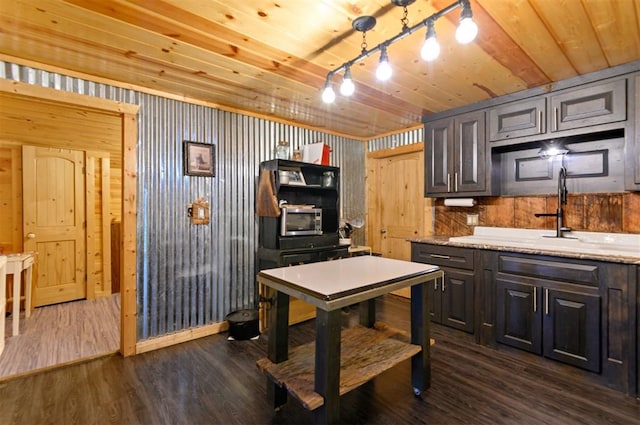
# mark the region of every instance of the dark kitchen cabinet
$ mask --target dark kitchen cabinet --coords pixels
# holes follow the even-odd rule
[[[631,79],[633,87],[635,111],[634,130],[633,139],[630,144],[629,154],[627,157],[627,161],[625,165],[627,169],[625,177],[625,189],[630,190],[640,190],[640,72]]]
[[[324,261],[329,261],[348,257],[348,246],[327,246],[325,247],[279,250],[281,249],[271,249],[262,247],[258,248],[258,266],[259,270],[303,264]],[[291,297],[289,304],[289,324],[294,324],[314,318],[316,312],[314,306],[301,300]],[[273,291],[266,287],[260,286],[259,291],[260,298],[265,301],[260,312],[260,330],[264,331],[269,321],[271,306],[269,302]]]
[[[492,141],[542,134],[546,132],[546,97],[538,97],[522,101],[509,103],[489,110],[488,113],[489,140]]]
[[[558,132],[624,121],[627,119],[627,107],[626,103],[627,79],[617,79],[559,91],[553,94],[538,96],[497,106],[489,109],[487,113],[488,127],[488,141],[493,142],[524,137],[533,137],[545,134],[549,137],[556,137]]]
[[[507,345],[588,370],[593,373],[593,379],[604,385],[633,395],[640,394],[640,319],[640,267],[622,262],[575,258],[571,255],[535,254],[513,252],[508,249],[495,250],[487,247],[478,248],[443,245],[440,240],[434,243],[412,241],[412,261],[439,265],[450,280],[468,283],[468,291],[459,291],[452,301],[443,301],[454,293],[449,291],[450,281],[446,280],[443,294],[441,282],[433,286],[432,319],[460,329],[467,323],[472,328],[477,343],[493,347]],[[453,307],[448,313],[444,307],[446,302]],[[463,292],[470,298],[459,296]]]
[[[550,95],[550,130],[553,132],[626,120],[626,78],[563,91]]]
[[[595,372],[600,372],[601,314],[601,299],[598,284],[598,267],[594,265],[578,265],[557,260],[513,256],[500,254],[496,284],[496,338],[498,342],[538,354]]]
[[[598,294],[568,291],[557,289],[539,284],[525,284],[504,279],[496,281],[497,294],[496,299],[496,325],[498,342],[505,344],[595,372],[600,372],[600,298]]]
[[[640,302],[637,302],[635,307],[636,321],[636,327],[635,334],[631,340],[635,339],[639,343],[636,346],[635,361],[636,361],[635,365],[636,372],[635,377],[636,381],[635,390],[636,397],[640,397]],[[636,294],[640,294],[640,265],[632,268],[635,274],[635,282],[629,282],[635,286]],[[631,310],[633,311],[633,307]]]
[[[484,111],[476,111],[453,117],[427,122],[425,128],[425,196],[430,197],[466,195],[488,195],[487,186],[485,140],[485,116]]]
[[[543,314],[543,356],[550,358],[595,372],[600,372],[600,349],[601,335],[600,331],[601,309],[601,299],[598,293],[574,292],[544,287],[543,292],[544,309]]]
[[[542,322],[537,300],[541,289],[531,284],[526,284],[505,279],[497,279],[496,284],[496,325],[497,330],[496,337],[497,341],[524,350],[537,354],[542,354]]]
[[[468,249],[436,246],[416,243],[412,243],[412,261],[440,266],[444,273],[443,279],[436,280],[432,286],[428,299],[431,320],[472,334],[474,330],[474,249]]]
[[[289,205],[311,205],[322,210],[322,235],[313,235],[282,236],[280,231],[281,221],[280,217],[265,216],[259,215],[258,248],[257,256],[258,270],[338,259],[348,257],[348,246],[340,246],[338,233],[339,219],[340,168],[296,161],[276,159],[260,163],[260,173],[262,177],[267,173],[266,179],[260,179],[261,182],[267,181],[271,185],[270,190],[278,203],[284,202]],[[315,317],[315,307],[298,299],[290,298],[289,324],[298,323]],[[270,289],[261,286],[258,290],[262,303],[260,313],[261,332],[265,329],[270,311]],[[286,181],[281,178],[281,171],[299,173],[303,179],[291,179]],[[322,183],[326,173],[333,175],[330,184]]]

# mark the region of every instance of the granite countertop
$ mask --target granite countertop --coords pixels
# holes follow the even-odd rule
[[[426,236],[424,237],[416,237],[407,239],[411,242],[452,247],[471,248],[519,253],[534,255],[548,255],[560,257],[628,264],[635,264],[640,265],[640,245],[638,245],[637,255],[634,255],[635,245],[631,245],[630,249],[618,252],[614,249],[608,251],[606,244],[596,250],[600,252],[585,252],[578,243],[575,247],[568,247],[564,246],[560,247],[538,246],[531,244],[531,246],[523,246],[527,244],[514,241],[512,246],[508,241],[493,241],[489,239],[483,241],[480,236],[476,242],[473,236],[469,237],[458,237],[450,238],[446,236]],[[495,232],[497,228],[484,228],[486,233]],[[581,235],[594,235],[597,233],[592,233],[582,232]],[[521,234],[524,230],[518,229],[518,234]],[[636,244],[633,240],[631,244]]]

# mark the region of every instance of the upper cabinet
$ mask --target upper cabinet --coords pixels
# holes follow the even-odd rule
[[[546,98],[537,98],[511,103],[488,110],[489,141],[494,141],[541,134],[546,133]]]
[[[538,87],[423,117],[425,128],[425,197],[524,195],[554,193],[552,161],[541,161],[538,150],[550,141],[559,141],[568,147],[571,153],[571,174],[573,185],[578,193],[590,190],[619,192],[625,190],[640,191],[640,76],[638,72],[640,60],[606,70],[561,81],[542,87]]]
[[[640,190],[640,72],[633,77],[635,98],[635,129],[634,142],[630,144],[633,146],[629,150],[632,154],[627,156],[630,163],[628,166],[629,169],[626,188],[629,190]]]
[[[557,132],[624,121],[627,119],[626,108],[627,93],[626,78],[563,90],[556,93],[544,96],[539,96],[498,106],[488,110],[488,139],[492,142],[523,137],[540,135],[555,136]]]
[[[426,123],[425,128],[425,197],[484,195],[490,195],[487,191],[485,125],[485,116],[484,111],[477,111],[449,118],[442,119]]]
[[[583,88],[563,91],[550,96],[551,119],[550,126],[552,132],[622,121],[626,120],[626,78]]]

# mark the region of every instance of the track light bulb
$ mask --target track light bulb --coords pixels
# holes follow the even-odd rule
[[[459,43],[463,44],[467,44],[474,40],[478,32],[478,28],[475,22],[473,21],[472,14],[469,3],[465,2],[462,7],[462,10],[458,27],[456,31],[456,38]]]
[[[426,61],[433,61],[439,56],[440,52],[440,46],[437,40],[434,28],[433,27],[433,23],[429,23],[428,28],[426,36],[425,41],[421,50],[421,57]]]
[[[378,66],[376,70],[376,76],[378,80],[383,81],[390,79],[393,71],[388,61],[388,57],[386,49],[386,46],[383,46],[381,52],[380,60]]]
[[[340,87],[340,93],[344,96],[350,96],[354,93],[355,89],[355,87],[352,79],[351,77],[350,70],[347,66],[345,72],[342,83]]]
[[[324,103],[329,104],[333,103],[335,100],[336,96],[334,91],[332,87],[331,86],[330,81],[327,81],[327,82],[323,91],[322,95],[322,99]]]

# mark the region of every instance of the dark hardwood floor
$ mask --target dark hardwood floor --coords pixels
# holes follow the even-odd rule
[[[266,353],[267,335],[255,341],[227,341],[225,333],[128,358],[114,355],[0,383],[0,424],[304,424],[313,422],[313,414],[303,409],[292,399],[280,410],[274,411],[266,400],[266,380],[254,363]],[[433,386],[420,397],[414,397],[410,382],[410,363],[406,361],[341,398],[341,416],[343,423],[372,424],[640,424],[640,402],[634,398],[594,383],[589,373],[535,356],[508,349],[497,350],[472,344],[469,336],[434,325],[432,333],[436,340],[432,353]],[[378,318],[408,331],[409,302],[388,295],[378,303]],[[293,345],[313,340],[314,320],[292,327],[289,338]],[[344,324],[351,324],[357,320],[356,309],[343,313]]]

